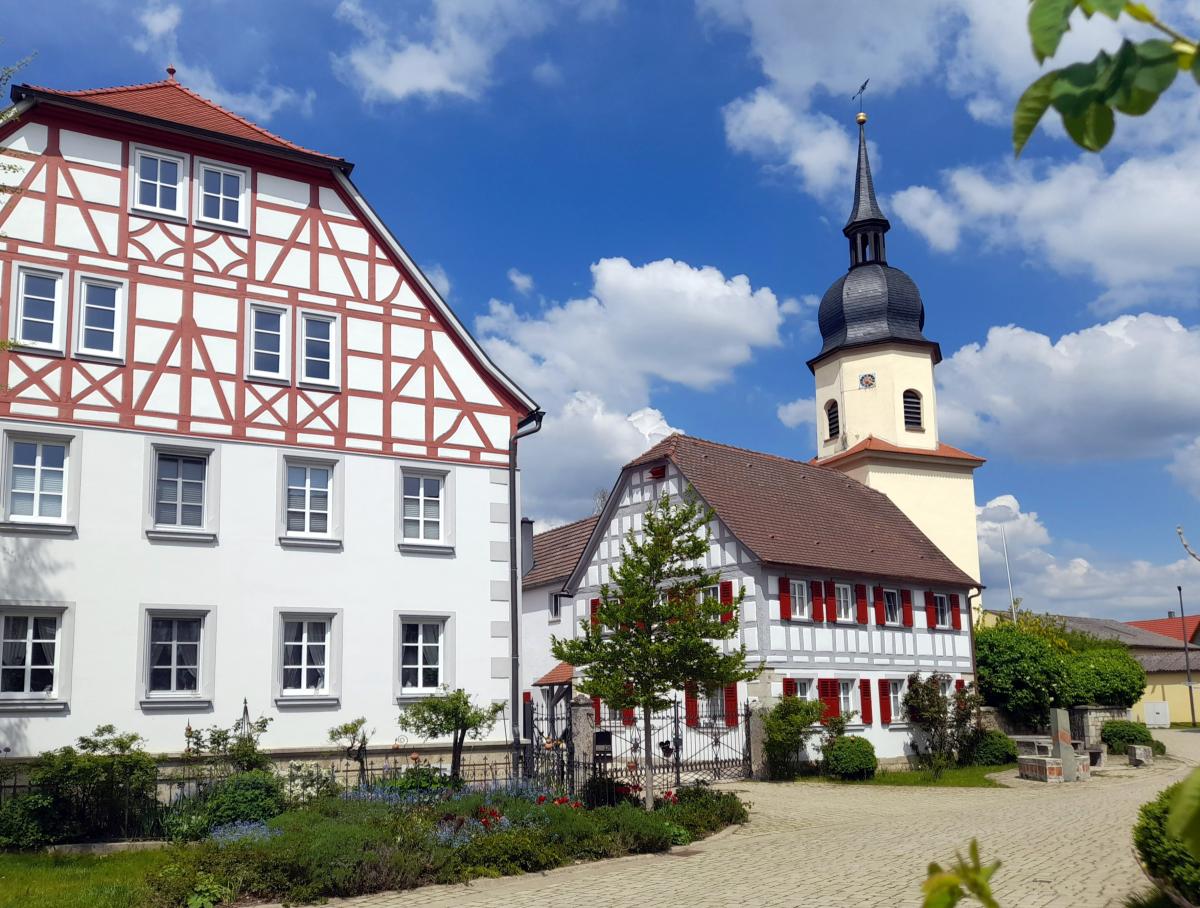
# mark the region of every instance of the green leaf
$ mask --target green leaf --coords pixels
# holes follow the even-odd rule
[[[1166,830],[1169,836],[1180,840],[1194,857],[1200,858],[1200,770],[1194,770],[1181,784],[1173,799],[1169,810]]]
[[[1108,55],[1103,52],[1092,61],[1085,63],[1076,63],[1059,70],[1051,88],[1051,102],[1064,118],[1068,116],[1081,117],[1095,103],[1101,99],[1104,75],[1111,61]]]
[[[1090,12],[1099,12],[1114,20],[1116,20],[1126,5],[1126,0],[1084,0],[1083,7]]]
[[[1200,84],[1200,53],[1197,53],[1194,57],[1191,68],[1192,75],[1197,83]]]
[[[1052,85],[1058,76],[1058,71],[1050,71],[1031,84],[1021,96],[1014,111],[1012,136],[1015,156],[1019,156],[1050,103]]]
[[[1028,28],[1035,58],[1041,63],[1056,52],[1063,34],[1068,30],[1070,15],[1078,4],[1078,0],[1032,0],[1028,21]]]
[[[1067,132],[1076,143],[1087,150],[1095,152],[1102,150],[1111,138],[1115,127],[1113,111],[1103,104],[1096,101],[1081,114],[1063,114],[1062,119]]]
[[[1151,23],[1155,21],[1155,17],[1153,13],[1144,3],[1136,2],[1129,2],[1125,5],[1124,9],[1131,17],[1138,21],[1146,23]]]
[[[1149,40],[1136,45],[1126,41],[1118,52],[1118,57],[1124,64],[1114,89],[1109,93],[1109,105],[1127,115],[1139,116],[1149,111],[1163,91],[1171,85],[1178,73],[1178,57],[1172,45],[1165,41]]]

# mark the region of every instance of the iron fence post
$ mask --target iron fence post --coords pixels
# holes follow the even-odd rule
[[[673,702],[673,756],[675,783],[676,791],[681,785],[681,761],[682,737],[679,724],[679,702],[676,698]]]

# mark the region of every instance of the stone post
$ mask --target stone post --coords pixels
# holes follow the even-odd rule
[[[573,791],[578,794],[593,772],[595,731],[595,721],[594,708],[591,698],[583,694],[576,694],[572,699],[570,705],[570,724],[574,763],[568,770],[573,780]]]
[[[1072,782],[1078,779],[1078,758],[1072,745],[1071,726],[1068,710],[1062,709],[1050,709],[1051,740],[1051,754],[1060,761],[1062,770],[1062,778],[1064,782]]]
[[[750,702],[750,717],[747,729],[747,741],[750,757],[750,769],[752,778],[761,781],[769,780],[769,773],[765,749],[765,730],[762,716],[775,705],[778,699],[772,692],[776,674],[773,669],[765,669],[759,677],[747,683],[747,695]]]

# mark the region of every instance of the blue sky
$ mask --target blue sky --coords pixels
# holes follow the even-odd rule
[[[1182,78],[1149,118],[1119,122],[1116,142],[1101,156],[1082,155],[1049,123],[1017,164],[1011,158],[1007,122],[1014,98],[1037,73],[1023,31],[1024,3],[957,0],[831,4],[807,0],[635,3],[630,0],[441,0],[260,3],[59,3],[54,15],[11,17],[5,36],[8,58],[37,53],[18,80],[70,89],[149,81],[174,62],[184,83],[295,141],[354,160],[356,182],[496,358],[548,409],[547,427],[524,451],[529,511],[547,522],[589,513],[593,493],[664,427],[799,458],[814,452],[810,407],[812,377],[803,363],[818,348],[814,302],[846,267],[841,227],[849,208],[854,136],[852,93],[868,75],[867,109],[877,189],[892,224],[888,260],[914,277],[926,301],[926,334],[941,343],[946,360],[938,370],[942,439],[990,458],[977,475],[984,580],[1004,603],[998,532],[1006,527],[1018,593],[1035,609],[1125,617],[1158,616],[1173,606],[1177,582],[1200,597],[1200,567],[1184,560],[1173,529],[1181,522],[1200,538],[1200,333],[1196,309],[1200,258],[1200,93]],[[1069,33],[1061,56],[1086,58],[1121,39],[1116,25],[1097,19]],[[1200,2],[1172,0],[1154,6],[1185,30],[1200,31]]]

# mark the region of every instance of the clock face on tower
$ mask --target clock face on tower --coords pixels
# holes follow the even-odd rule
[[[872,390],[876,385],[876,375],[873,373],[864,373],[859,375],[859,388],[865,390]]]

